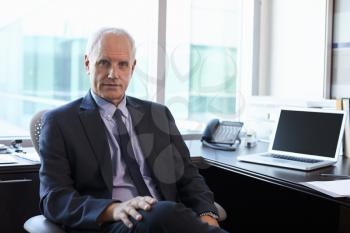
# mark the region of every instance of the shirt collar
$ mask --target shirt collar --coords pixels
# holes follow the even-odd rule
[[[126,98],[125,94],[121,102],[116,106],[112,103],[101,97],[97,95],[91,90],[90,91],[92,96],[100,110],[101,114],[109,119],[112,119],[114,113],[117,108],[122,112],[123,117],[128,118],[128,111],[126,105]]]

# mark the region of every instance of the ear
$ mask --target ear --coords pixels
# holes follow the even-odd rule
[[[136,59],[135,59],[133,64],[132,67],[132,75],[135,69],[136,63]]]
[[[89,59],[87,55],[84,55],[84,63],[86,72],[89,76],[90,72],[90,66],[89,68],[90,63]]]

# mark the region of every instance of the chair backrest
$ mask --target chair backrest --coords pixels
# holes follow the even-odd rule
[[[31,139],[35,149],[39,155],[39,138],[42,125],[42,117],[45,112],[47,112],[47,110],[43,110],[41,111],[36,113],[32,118],[30,124],[30,133]]]
[[[33,217],[32,217],[25,222],[23,227],[27,232],[32,233],[65,233],[65,231],[55,224],[46,219],[43,215],[38,215]],[[30,124],[30,134],[33,145],[38,154],[39,152],[39,138],[41,130],[42,124],[42,117],[45,112],[47,112],[47,110],[43,110],[41,111],[36,113],[32,118]]]

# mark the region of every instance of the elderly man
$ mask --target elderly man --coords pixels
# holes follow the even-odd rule
[[[59,224],[70,232],[116,232],[189,233],[226,232],[219,227],[217,220],[217,210],[214,204],[213,195],[196,169],[191,163],[188,150],[176,126],[170,111],[162,105],[138,99],[125,95],[136,64],[134,39],[124,30],[113,28],[103,28],[94,34],[88,41],[85,59],[85,67],[91,83],[91,88],[86,96],[51,111],[44,116],[40,140],[40,154],[42,161],[40,172],[40,206],[43,213],[47,218]]]

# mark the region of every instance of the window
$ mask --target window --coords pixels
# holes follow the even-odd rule
[[[282,1],[274,0],[263,0],[261,3],[261,19],[260,66],[259,82],[257,84],[261,83],[253,95],[266,95],[279,98],[294,99],[316,99],[329,98],[331,40],[332,26],[332,20],[333,9],[331,0],[286,0]]]
[[[215,1],[207,0],[169,0],[167,4],[166,57],[166,70],[165,103],[170,108],[181,127],[196,130],[203,128],[200,122],[204,123],[210,118],[216,117],[221,118],[233,118],[237,111],[236,100],[237,81],[238,77],[237,64],[239,56],[241,32],[241,0],[219,0]]]
[[[201,130],[206,122],[213,117],[233,119],[240,110],[237,103],[237,91],[240,79],[239,70],[242,51],[241,37],[243,29],[254,26],[242,26],[242,5],[256,0],[150,0],[146,1],[138,0],[123,1],[119,0],[102,0],[90,6],[84,1],[55,0],[51,1],[39,0],[14,0],[0,8],[0,97],[2,101],[0,116],[0,137],[24,137],[29,135],[29,122],[34,113],[43,109],[50,109],[85,95],[90,87],[83,63],[83,56],[88,35],[101,26],[114,26],[127,29],[135,39],[137,65],[127,94],[140,98],[160,102],[168,106],[174,115],[180,128],[187,129]],[[161,82],[159,74],[165,71],[165,82]],[[162,44],[162,37],[165,45],[164,50]],[[162,52],[165,58],[161,57]]]
[[[102,26],[113,26],[125,28],[132,34],[136,41],[137,53],[137,66],[133,78],[138,82],[132,81],[128,91],[130,95],[146,99],[152,99],[152,85],[148,85],[148,74],[156,70],[156,49],[158,6],[158,0],[150,0],[146,1],[134,0],[125,1],[119,0],[101,0],[96,3],[88,5],[86,1],[80,0],[71,1],[67,0],[46,1],[40,0],[16,0],[2,5],[0,12],[0,93],[1,102],[0,123],[0,137],[13,136],[29,136],[29,122],[34,113],[43,109],[49,109],[85,95],[90,87],[83,63],[83,57],[87,38],[90,33]]]

